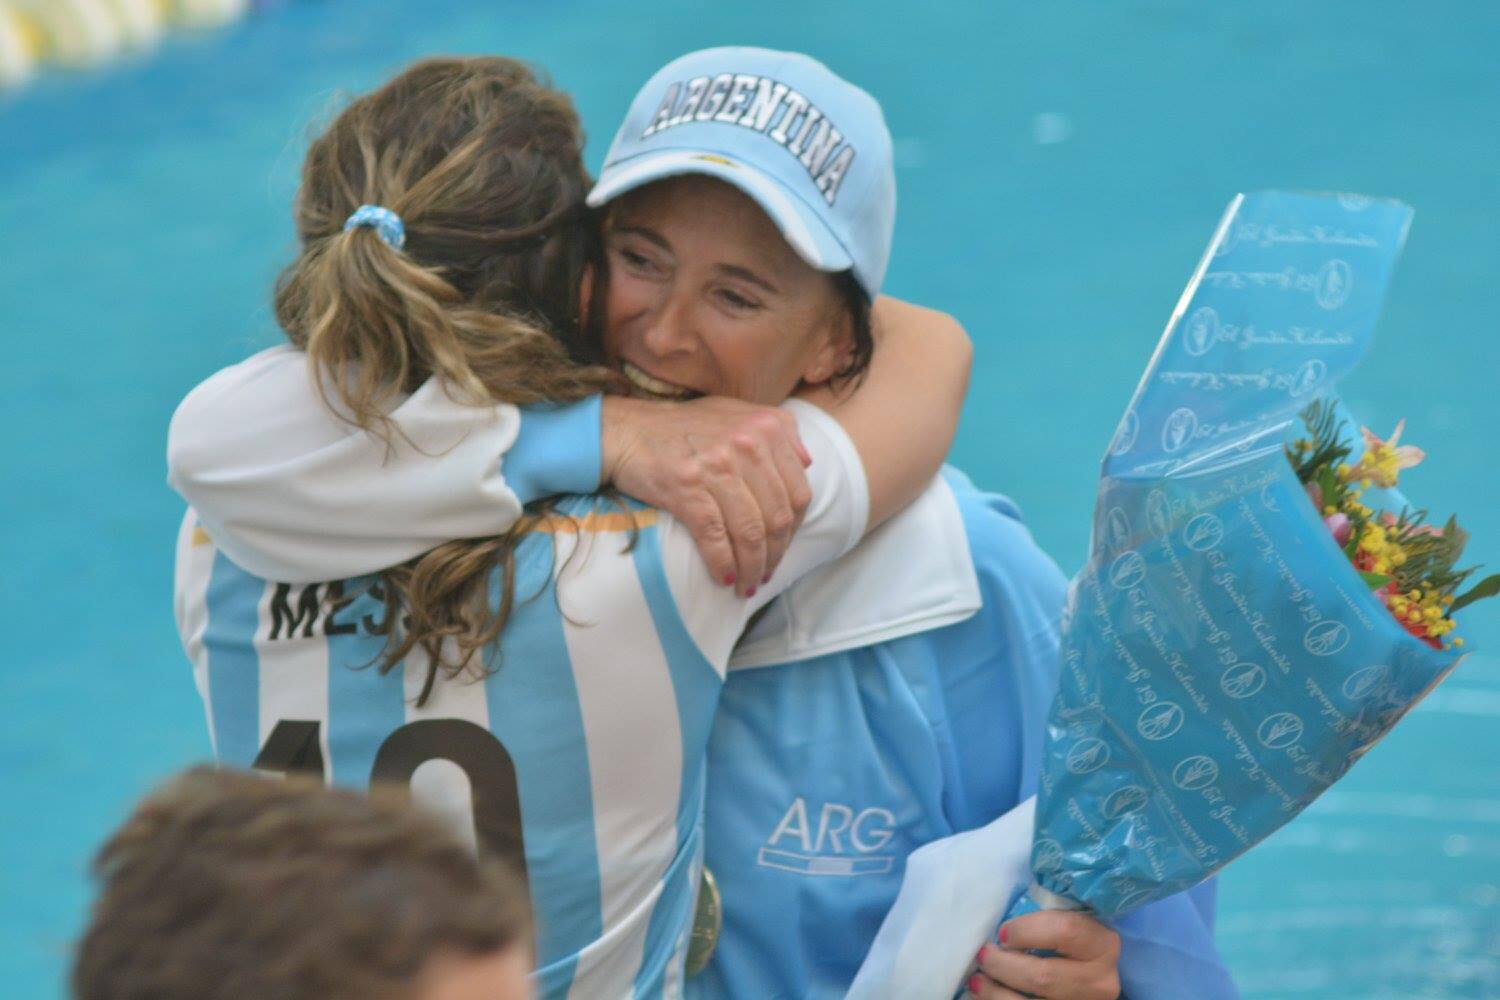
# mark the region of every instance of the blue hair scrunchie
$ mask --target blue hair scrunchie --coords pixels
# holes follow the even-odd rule
[[[404,223],[396,213],[381,206],[366,204],[358,207],[347,220],[343,228],[346,232],[353,229],[366,226],[375,229],[381,240],[394,249],[399,251],[404,247],[405,239]]]

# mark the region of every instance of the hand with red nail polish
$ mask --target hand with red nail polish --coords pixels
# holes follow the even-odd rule
[[[811,461],[790,411],[716,397],[678,403],[607,396],[603,401],[602,480],[636,499],[669,512],[688,529],[715,580],[738,581],[741,597],[755,581],[765,582],[782,558],[812,499],[806,470]]]
[[[997,935],[998,946],[983,946],[978,960],[980,989],[975,990],[971,979],[970,992],[985,999],[996,998],[1042,997],[1051,1000],[1116,1000],[1121,990],[1118,972],[1120,940],[1116,931],[1081,911],[1044,911],[1019,917],[1002,925]],[[1045,957],[1031,953],[1039,951],[1053,953]]]

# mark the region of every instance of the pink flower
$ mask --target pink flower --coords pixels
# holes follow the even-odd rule
[[[1321,512],[1324,506],[1321,486],[1316,482],[1309,482],[1305,484],[1305,489],[1316,510]]]
[[[1324,517],[1324,522],[1330,531],[1336,543],[1342,546],[1347,543],[1352,531],[1352,525],[1349,518],[1341,511]]]

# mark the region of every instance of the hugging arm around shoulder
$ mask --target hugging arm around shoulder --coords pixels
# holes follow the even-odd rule
[[[321,399],[302,352],[285,346],[264,351],[205,380],[184,399],[173,416],[168,439],[169,482],[196,511],[203,527],[230,559],[256,575],[293,584],[360,576],[402,563],[445,541],[503,533],[514,523],[526,503],[553,494],[594,492],[600,484],[599,397],[568,405],[519,408],[508,403],[479,408],[454,402],[434,378],[393,407],[391,445],[339,418]]]
[[[395,431],[390,444],[338,417],[323,401],[302,352],[285,346],[262,352],[211,377],[189,394],[173,416],[168,443],[169,481],[197,512],[203,528],[232,560],[259,576],[294,583],[358,576],[396,565],[449,540],[497,534],[511,527],[525,503],[551,494],[593,492],[601,485],[600,399],[558,407],[470,406],[451,399],[438,379],[430,379],[389,413]],[[813,400],[845,427],[869,473],[871,523],[877,523],[915,497],[936,472],[951,441],[968,375],[970,352],[967,337],[954,321],[939,313],[881,298],[875,312],[878,349],[863,385],[851,393],[815,393]]]
[[[876,527],[920,495],[938,472],[955,436],[972,364],[972,344],[962,326],[950,315],[883,296],[873,304],[872,323],[876,346],[862,382],[853,392],[819,385],[799,394],[832,415],[850,435],[864,465],[870,488],[870,527]]]

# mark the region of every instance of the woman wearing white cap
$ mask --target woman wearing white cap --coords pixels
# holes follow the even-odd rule
[[[730,651],[751,615],[800,574],[841,554],[918,492],[940,464],[968,373],[968,341],[950,321],[915,337],[910,322],[886,328],[864,391],[761,413],[729,444],[780,484],[788,467],[804,476],[797,454],[770,450],[792,427],[809,465],[804,520],[769,587],[748,579],[745,598],[712,579],[680,520],[632,502],[591,495],[561,496],[502,531],[422,515],[419,502],[469,474],[496,508],[553,487],[592,494],[612,452],[599,441],[599,390],[625,381],[614,371],[570,359],[598,235],[585,212],[579,124],[569,102],[511,59],[426,60],[348,106],[308,150],[294,212],[302,248],[276,284],[275,314],[289,341],[209,379],[178,410],[168,446],[173,478],[194,501],[179,534],[176,592],[179,626],[203,699],[216,758],[231,766],[314,773],[338,784],[397,783],[456,818],[481,846],[520,868],[535,905],[539,990],[547,996],[677,995],[699,879],[706,742]],[[756,360],[755,384],[767,400],[836,377],[854,336],[832,281],[786,251],[776,281],[801,280],[798,315],[740,324],[741,333],[775,348]],[[331,518],[262,551],[254,526],[289,495],[256,486],[279,475],[312,506],[335,497]],[[442,534],[407,548],[361,521],[354,485],[395,503],[397,532]],[[572,405],[527,413],[528,435],[564,441],[564,453],[527,457],[515,407],[498,399]],[[884,402],[903,394],[918,360],[931,375],[918,422]],[[710,428],[701,462],[720,490],[735,459]],[[420,472],[418,487],[383,490],[385,461]],[[708,491],[726,518],[758,499]],[[308,563],[302,578],[277,572],[287,551]],[[456,399],[491,405],[452,417]],[[412,460],[432,457],[436,476]]]
[[[707,853],[724,889],[724,933],[711,969],[689,987],[708,995],[842,995],[898,885],[904,856],[921,843],[989,821],[1030,793],[1053,676],[1062,577],[1034,545],[1006,500],[980,495],[957,474],[949,474],[875,537],[771,607],[741,642],[711,741]],[[667,66],[642,89],[618,134],[589,203],[605,207],[607,269],[594,293],[603,303],[603,354],[645,396],[668,400],[720,394],[765,404],[780,402],[791,385],[855,372],[868,355],[869,308],[887,264],[895,200],[889,136],[875,101],[804,56],[750,49],[720,49],[691,54]],[[1046,914],[1014,924],[1007,949],[989,948],[984,964],[1000,981],[974,981],[984,995],[1010,996],[1009,987],[1057,997],[1113,996],[1140,955],[1139,983],[1153,980],[1171,948],[1187,995],[1219,996],[1227,985],[1198,912],[1187,901],[1170,901],[1126,941],[1083,915]],[[274,541],[329,529],[329,510],[341,510],[349,537],[396,537],[386,495],[413,496],[402,484],[457,465],[444,456],[406,456],[346,487],[344,496],[302,492],[236,537],[236,516],[221,517],[224,544],[240,545],[286,579],[321,580],[319,566]],[[858,335],[851,362],[794,374],[776,330],[817,322],[820,312],[842,307]],[[471,468],[438,475],[447,488],[427,496],[431,517],[481,519],[492,532],[513,516],[494,501],[499,470]],[[217,468],[179,466],[174,474],[200,514],[232,509]],[[296,465],[266,466],[236,480],[229,493],[304,481],[318,473],[301,454]],[[201,399],[173,425],[223,426],[224,406]],[[506,435],[454,405],[454,424],[507,447]],[[1050,946],[1062,956],[1040,960],[1022,950]],[[410,556],[431,541],[409,531]],[[356,494],[369,497],[361,511],[346,506]]]
[[[711,739],[706,855],[723,895],[723,935],[710,969],[690,982],[690,992],[708,996],[842,996],[894,894],[906,854],[932,839],[984,824],[1031,794],[1056,667],[1056,628],[1063,598],[1063,577],[1030,538],[1010,501],[981,493],[951,470],[909,509],[843,559],[794,586],[741,640]],[[740,351],[752,376],[757,346],[739,342],[733,325],[693,309],[723,259],[746,254],[773,265],[775,239],[757,235],[769,223],[804,262],[836,275],[852,312],[877,295],[889,260],[896,203],[891,139],[878,105],[870,96],[799,53],[719,48],[692,54],[663,67],[639,92],[618,131],[589,204],[606,208],[606,355],[628,366],[642,358],[663,390],[711,391],[771,402],[744,382],[715,377],[726,350]],[[1005,947],[987,946],[984,967],[1015,989],[1053,997],[1114,997],[1121,942],[1115,933],[1081,914],[1046,914],[1008,926]],[[1127,923],[1120,971],[1134,995],[1159,997],[1170,981],[1179,996],[1205,998],[1232,993],[1198,907],[1179,897]],[[755,288],[753,309],[797,299],[794,290]],[[981,977],[971,983],[982,995],[1014,996],[1012,989]],[[1044,960],[1023,953],[1028,948],[1056,949],[1062,957]]]

